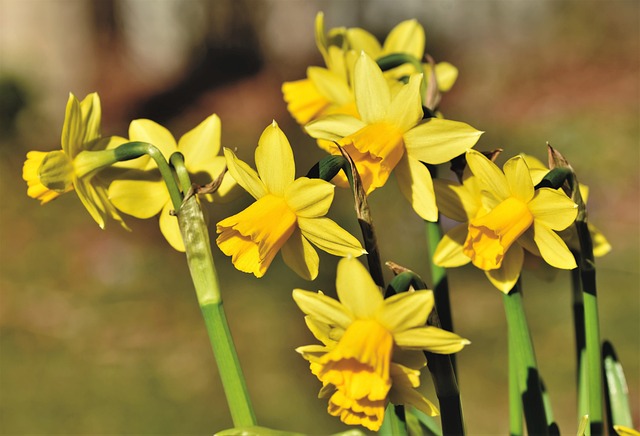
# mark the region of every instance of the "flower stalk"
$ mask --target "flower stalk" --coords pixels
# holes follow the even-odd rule
[[[201,209],[195,196],[189,195],[176,207],[179,226],[186,250],[187,261],[198,300],[218,367],[227,401],[235,427],[245,427],[257,425],[243,374],[231,335],[222,303],[218,278],[213,261],[208,231]],[[176,170],[183,192],[190,193],[191,185],[181,154],[177,153],[172,155],[170,161]]]
[[[524,310],[519,280],[509,294],[504,295],[503,300],[506,313],[510,352],[509,371],[516,373],[509,376],[509,382],[518,381],[518,390],[523,407],[527,428],[529,434],[548,435],[548,428],[551,423],[545,409],[540,376],[537,366],[533,345]],[[512,422],[512,430],[516,429],[514,420]],[[514,388],[510,387],[510,392]]]

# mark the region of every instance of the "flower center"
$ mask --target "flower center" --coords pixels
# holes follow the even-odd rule
[[[368,194],[375,189],[384,185],[390,174],[404,154],[403,132],[392,125],[387,123],[375,123],[366,126],[358,131],[344,138],[340,142],[355,162],[365,190]]]
[[[470,257],[475,266],[486,271],[500,268],[505,254],[510,247],[533,223],[533,216],[526,203],[513,197],[509,197],[487,214],[471,219],[469,223],[469,232],[463,247],[463,253]]]
[[[225,254],[232,257],[232,261],[238,270],[250,272],[260,278],[265,273],[276,254],[295,230],[297,217],[287,204],[285,199],[271,194],[267,194],[241,212],[217,223],[217,232],[221,234],[217,239],[217,244]]]

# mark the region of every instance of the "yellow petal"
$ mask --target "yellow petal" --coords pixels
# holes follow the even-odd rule
[[[315,84],[309,78],[296,81],[283,83],[282,88],[283,97],[287,104],[287,109],[299,124],[303,125],[320,116],[323,112],[331,103],[324,95],[320,93]]]
[[[85,180],[79,179],[74,183],[74,187],[79,198],[84,206],[102,230],[105,228],[105,221],[106,213],[105,208],[101,201],[98,192],[96,192],[96,188]]]
[[[367,126],[363,121],[350,115],[338,114],[334,115],[329,115],[318,120],[311,122],[304,127],[305,131],[312,137],[318,139],[318,138],[333,141],[337,141]]]
[[[474,146],[483,132],[477,130],[466,123],[436,118],[431,118],[426,121],[413,128],[404,134],[405,146],[408,154],[414,158],[430,164],[440,164],[446,162],[462,154],[468,149]]]
[[[256,199],[259,199],[265,196],[268,192],[267,188],[258,175],[259,174],[243,161],[237,158],[235,154],[229,148],[224,148],[224,155],[226,159],[226,164],[229,172],[235,181],[251,195]]]
[[[503,170],[512,195],[520,200],[524,202],[528,202],[534,197],[534,189],[529,169],[525,161],[522,156],[515,156],[507,161],[504,165]]]
[[[510,190],[505,175],[497,166],[481,153],[474,150],[469,150],[466,154],[466,160],[473,174],[477,179],[480,186],[497,196],[497,200],[501,201],[507,198],[511,195]]]
[[[285,191],[285,199],[290,207],[295,211],[298,216],[310,218],[318,217],[326,215],[332,203],[334,195],[334,186],[330,183],[324,180],[318,179],[310,179],[306,177],[302,177],[295,180]]]
[[[549,170],[540,160],[533,156],[522,153],[521,155],[525,161],[529,169],[531,176],[533,184],[536,185],[541,182],[544,177],[549,171]]]
[[[83,141],[84,144],[88,144],[101,136],[101,106],[98,94],[94,92],[87,95],[80,104],[83,124],[85,125]]]
[[[367,123],[372,123],[383,121],[388,107],[391,100],[389,88],[380,68],[365,52],[361,52],[359,59],[356,63],[354,77],[354,88],[357,107],[363,121]]]
[[[79,102],[75,96],[70,93],[67,103],[61,137],[61,143],[62,149],[66,155],[72,158],[82,150],[82,142],[84,138],[85,126],[82,119],[82,113]]]
[[[576,219],[578,210],[576,204],[561,191],[548,188],[542,188],[537,190],[534,197],[529,203],[529,208],[534,216],[535,221],[553,230],[563,230],[570,226]]]
[[[281,250],[284,262],[301,277],[307,280],[313,280],[317,277],[319,268],[319,257],[316,251],[312,246],[302,235],[299,229],[295,229],[292,234],[282,247]]]
[[[394,340],[396,345],[404,349],[424,350],[440,354],[451,354],[459,351],[466,345],[471,344],[468,340],[461,337],[454,333],[450,332],[431,326],[425,326],[411,329],[398,333],[394,333]]]
[[[285,188],[292,183],[295,177],[295,167],[293,154],[288,140],[274,120],[263,132],[258,142],[258,146],[255,152],[256,167],[261,179],[269,192],[279,196],[284,196]]]
[[[402,292],[384,300],[384,304],[379,311],[376,319],[386,328],[395,334],[415,327],[425,325],[429,314],[433,310],[434,300],[433,292],[429,290],[420,290],[413,292]]]
[[[348,84],[343,80],[341,76],[327,69],[319,67],[309,67],[307,70],[307,76],[313,83],[319,92],[332,104],[341,105],[345,105],[354,100],[354,97]]]
[[[383,297],[381,292],[362,263],[353,257],[349,257],[341,260],[338,264],[336,282],[336,287],[338,296],[342,304],[352,313],[355,318],[373,318],[377,311],[383,303]]]
[[[470,262],[472,260],[463,251],[463,245],[467,237],[468,231],[468,225],[464,223],[458,225],[447,232],[442,238],[438,244],[435,252],[433,256],[433,260],[436,265],[448,268],[462,266]]]
[[[430,174],[425,165],[405,153],[396,167],[395,172],[399,187],[404,196],[409,200],[415,212],[423,219],[434,222],[438,220],[438,212],[432,179]]]
[[[219,117],[214,114],[208,117],[197,126],[182,136],[178,143],[178,150],[184,155],[185,165],[190,173],[207,172],[220,151],[221,124]]]
[[[475,192],[471,187],[474,178],[470,178],[462,185],[449,180],[439,179],[433,180],[436,202],[438,210],[447,217],[459,222],[465,222],[476,216],[481,205],[480,196],[480,191]]]
[[[333,255],[340,256],[359,256],[365,253],[359,241],[349,233],[329,218],[312,218],[298,217],[298,225],[304,237],[319,248]]]
[[[515,244],[506,252],[501,266],[499,269],[495,269],[488,271],[484,271],[487,277],[493,285],[503,293],[508,294],[515,285],[520,275],[524,259],[524,251],[519,245]]]
[[[436,64],[435,70],[438,86],[439,91],[444,92],[448,92],[452,88],[456,81],[458,76],[458,69],[453,65],[447,62],[440,62]],[[431,77],[426,73],[425,71],[426,77]]]
[[[173,135],[163,126],[149,119],[136,119],[131,122],[129,126],[129,137],[130,141],[137,141],[150,143],[159,149],[167,161],[173,153],[177,151],[177,144]],[[156,168],[156,163],[152,160],[150,160],[146,169]]]
[[[359,28],[350,28],[346,30],[346,36],[350,49],[358,52],[363,51],[373,58],[375,59],[380,56],[382,49],[380,44],[376,37],[366,30]]]
[[[334,326],[339,326],[345,329],[352,323],[352,319],[351,315],[340,302],[321,293],[307,291],[299,289],[294,289],[292,296],[298,306],[302,312],[314,318],[323,323]]]
[[[425,34],[424,29],[420,23],[414,19],[401,22],[392,29],[385,40],[383,47],[383,54],[402,53],[407,53],[418,59],[422,59],[424,54],[425,40]]]
[[[138,218],[145,219],[157,215],[170,200],[169,194],[163,180],[152,181],[146,180],[115,180],[109,185],[108,194],[111,201],[120,211]]]
[[[185,247],[178,222],[177,216],[172,215],[173,209],[171,202],[167,202],[163,208],[160,215],[159,222],[161,232],[165,238],[174,249],[180,252],[185,252]]]
[[[404,133],[416,125],[423,117],[420,89],[422,78],[422,74],[412,74],[408,84],[404,85],[392,100],[385,116],[385,121],[395,126]]]
[[[400,365],[395,365],[391,364],[391,376],[393,380],[393,385],[389,395],[389,401],[393,404],[399,404],[410,405],[421,411],[429,416],[436,416],[440,414],[437,407],[413,388],[411,373],[406,373],[406,369],[400,369]]]
[[[600,257],[605,255],[610,252],[612,248],[610,244],[606,238],[596,227],[589,223],[588,226],[592,238],[593,244],[593,253],[595,257]]]
[[[539,222],[534,222],[534,239],[544,260],[552,266],[562,269],[572,269],[576,267],[575,258],[565,243],[555,232]]]

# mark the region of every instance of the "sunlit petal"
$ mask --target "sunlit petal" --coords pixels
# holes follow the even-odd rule
[[[354,85],[357,107],[363,121],[370,123],[379,122],[384,120],[386,112],[391,100],[389,89],[381,70],[378,66],[365,52],[361,52],[360,56],[355,66],[354,81]]]
[[[226,164],[229,172],[235,181],[251,195],[256,199],[264,197],[268,192],[267,188],[258,175],[258,173],[242,160],[238,159],[234,153],[228,147],[223,149],[226,160]]]
[[[162,153],[167,161],[173,153],[177,151],[177,144],[174,137],[168,129],[161,125],[149,119],[136,119],[131,122],[129,126],[129,137],[130,141],[137,141],[150,143],[159,149]],[[155,168],[155,162],[150,161],[147,169],[151,168]]]
[[[388,109],[385,117],[385,121],[392,124],[402,131],[405,132],[417,125],[423,116],[420,89],[422,78],[422,74],[415,74],[410,77],[409,83],[403,86],[393,99]]]
[[[535,221],[553,230],[564,230],[575,221],[578,212],[577,205],[561,191],[548,188],[542,188],[537,190],[535,196],[529,203],[529,208],[534,216]]]
[[[564,269],[572,269],[576,267],[575,258],[563,240],[552,230],[543,224],[534,221],[534,239],[540,251],[541,255],[547,263],[557,268]]]
[[[208,172],[210,166],[220,151],[221,124],[218,116],[214,114],[208,117],[193,129],[183,135],[178,142],[178,149],[184,156],[186,168],[192,173],[196,173],[201,171]]]
[[[340,226],[330,219],[325,217],[317,218],[312,218],[298,217],[298,225],[304,237],[319,248],[333,255],[340,256],[359,256],[365,253],[365,252],[358,240]]]
[[[409,200],[415,212],[423,219],[434,222],[438,220],[438,212],[432,179],[427,167],[419,161],[405,154],[399,162],[395,171],[399,187],[404,196]]]
[[[350,257],[341,260],[338,264],[336,282],[336,287],[338,296],[342,304],[349,309],[355,318],[373,318],[376,312],[383,302],[383,297],[381,292],[362,263],[354,258]]]
[[[264,130],[258,142],[258,146],[255,152],[256,167],[261,179],[269,192],[279,196],[284,196],[285,188],[292,183],[295,177],[295,167],[293,153],[288,140],[275,121]]]
[[[302,177],[295,180],[285,191],[285,199],[290,207],[295,211],[298,216],[312,218],[326,215],[332,203],[334,196],[334,186],[328,182],[320,179],[311,179]]]
[[[345,329],[352,323],[353,319],[350,313],[346,311],[344,307],[340,302],[321,293],[314,292],[298,289],[294,289],[293,294],[293,298],[302,312],[326,324],[339,326]]]
[[[185,252],[185,245],[180,230],[177,217],[171,213],[174,211],[171,202],[167,202],[160,213],[159,223],[161,232],[165,238],[174,249],[181,252]]]
[[[406,349],[420,349],[442,354],[451,354],[459,351],[466,345],[470,344],[470,342],[454,333],[450,332],[431,326],[425,326],[408,330],[394,334],[395,343],[400,347]]]
[[[447,232],[442,238],[438,244],[435,252],[433,256],[433,260],[436,265],[448,268],[465,265],[472,260],[463,251],[463,246],[468,234],[468,225],[464,223],[456,226]]]
[[[487,191],[494,193],[502,200],[507,198],[511,195],[508,183],[504,174],[498,167],[481,153],[474,150],[469,150],[466,154],[466,160],[472,172],[477,179],[480,185],[485,187]]]
[[[317,277],[319,268],[319,257],[316,251],[313,247],[302,235],[299,229],[295,229],[285,244],[282,246],[281,251],[284,262],[301,277],[307,280],[313,280]]]
[[[383,54],[402,53],[407,53],[418,59],[422,58],[424,54],[425,42],[425,34],[423,26],[416,19],[410,19],[402,22],[395,26],[388,34],[383,45]]]
[[[329,101],[333,104],[340,105],[344,105],[354,100],[354,97],[348,84],[344,81],[342,77],[335,73],[327,69],[319,67],[309,67],[307,70],[307,75],[320,93]]]
[[[413,292],[402,292],[384,300],[384,304],[378,312],[377,318],[387,329],[395,334],[412,328],[425,325],[429,314],[433,308],[434,302],[433,292],[429,290],[420,290]]]
[[[163,208],[170,199],[169,194],[163,180],[150,181],[148,180],[122,180],[114,180],[109,187],[108,192],[109,197],[114,206],[123,212],[134,217],[144,219],[157,215]]]
[[[504,165],[503,170],[512,195],[522,201],[527,202],[533,198],[534,194],[534,188],[528,166],[522,156],[517,156],[508,160]]]
[[[335,115],[329,115],[318,120],[311,122],[304,127],[305,131],[312,137],[318,139],[323,139],[331,141],[337,141],[367,126],[367,124],[361,120],[350,115],[337,114]]]
[[[519,245],[515,244],[506,252],[502,264],[500,268],[487,271],[485,273],[487,277],[495,287],[505,294],[509,293],[516,283],[520,275],[524,259],[524,251]]]
[[[425,122],[415,127],[404,134],[405,146],[409,154],[414,158],[430,164],[440,164],[446,162],[462,154],[468,149],[474,146],[483,132],[477,130],[465,123],[437,118],[430,118]]]

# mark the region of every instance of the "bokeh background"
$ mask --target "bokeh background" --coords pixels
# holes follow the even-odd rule
[[[42,207],[28,197],[20,174],[26,151],[57,149],[67,96],[99,91],[103,105],[103,133],[125,135],[131,119],[149,117],[169,127],[177,138],[214,111],[222,120],[224,144],[250,163],[259,134],[275,118],[293,143],[299,176],[324,155],[289,117],[279,89],[283,81],[303,78],[306,66],[322,64],[312,36],[316,11],[325,11],[327,27],[361,26],[382,38],[399,21],[415,17],[426,27],[428,52],[438,61],[448,60],[460,69],[459,81],[441,103],[444,114],[485,131],[477,149],[504,148],[502,160],[524,151],[545,160],[546,140],[568,157],[583,183],[590,185],[590,218],[610,240],[614,251],[597,261],[602,337],[612,341],[626,370],[636,426],[640,425],[640,320],[639,234],[640,4],[635,0],[587,1],[482,1],[110,0],[0,0],[0,219],[0,433],[7,434],[209,434],[232,425],[183,255],[172,250],[160,235],[156,220],[128,219],[131,234],[114,225],[101,232],[72,193]],[[278,258],[261,281],[233,269],[229,260],[213,246],[228,317],[261,425],[322,435],[345,428],[325,411],[326,402],[315,397],[320,386],[293,348],[314,342],[290,296],[294,287],[333,293],[336,259],[323,255],[320,276],[313,284],[299,279]],[[461,391],[469,434],[504,434],[508,432],[505,322],[501,295],[472,267],[450,271],[455,329],[473,343],[458,355]],[[561,431],[571,434],[576,430],[575,366],[568,273],[560,272],[552,283],[538,274],[524,272],[525,302],[540,365]],[[384,259],[403,264],[428,278],[424,226],[407,205],[393,180],[369,198]],[[338,192],[331,216],[357,235],[357,227],[346,190]],[[247,195],[233,203],[209,209],[212,224],[250,204]],[[423,375],[424,392],[435,399],[428,374]]]

